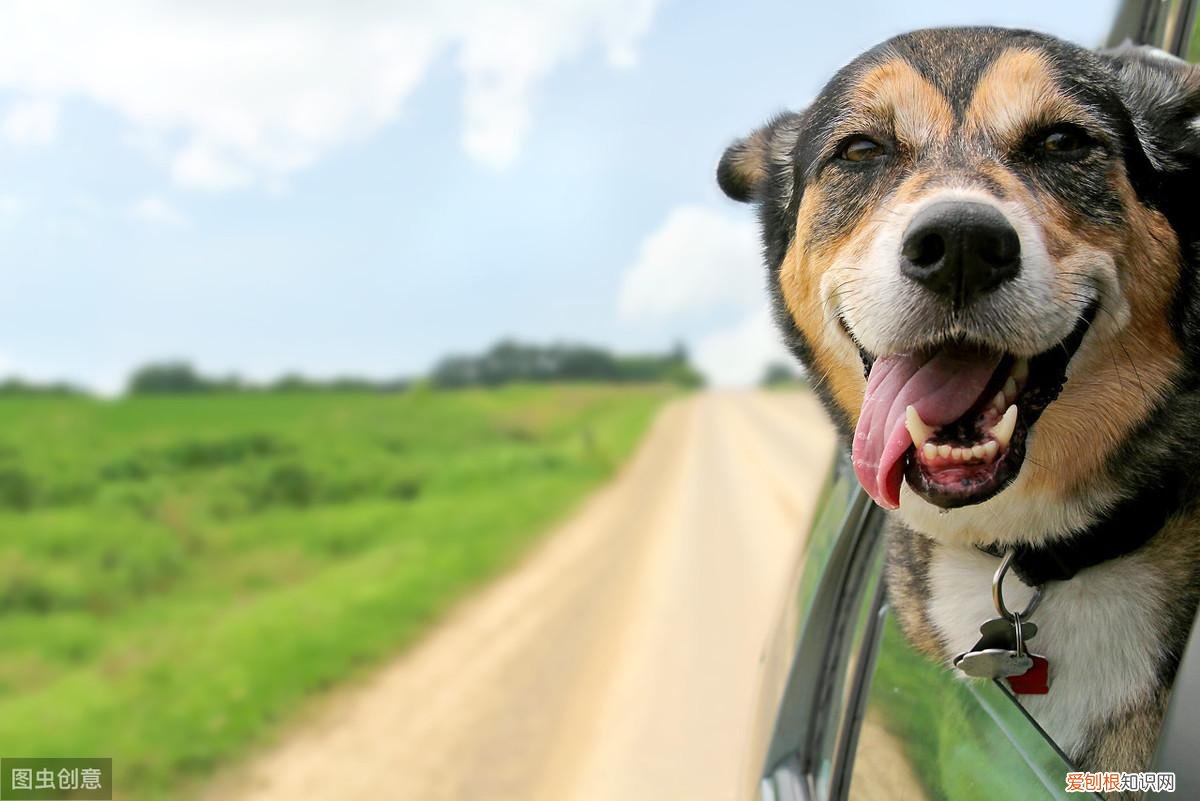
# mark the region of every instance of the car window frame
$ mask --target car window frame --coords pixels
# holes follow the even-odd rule
[[[1200,711],[1197,707],[1200,700],[1200,613],[1195,617],[1171,690],[1152,766],[1152,770],[1175,773],[1176,787],[1171,793],[1155,792],[1147,795],[1147,801],[1164,801],[1181,798],[1200,798],[1200,771],[1195,770],[1195,755],[1200,748]],[[1190,46],[1200,38],[1200,0],[1185,0],[1174,11],[1178,23],[1174,29],[1177,33],[1170,42],[1165,41],[1157,43],[1175,56],[1200,64],[1200,45],[1194,49]],[[1152,5],[1155,0],[1145,0]]]

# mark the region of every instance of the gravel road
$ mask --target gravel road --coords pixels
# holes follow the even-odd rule
[[[789,393],[715,392],[690,396],[666,407],[630,463],[513,571],[476,594],[419,644],[357,686],[340,690],[311,710],[282,739],[214,782],[207,797],[245,801],[397,799],[401,801],[665,801],[741,801],[754,786],[761,745],[754,721],[755,702],[764,685],[764,645],[783,606],[818,488],[833,453],[833,434],[814,397]]]

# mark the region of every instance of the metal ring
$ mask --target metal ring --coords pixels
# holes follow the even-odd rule
[[[1043,597],[1043,585],[1039,585],[1035,588],[1035,592],[1026,608],[1020,615],[1026,619],[1030,618],[1039,605]]]
[[[1002,587],[1003,580],[1008,571],[1015,556],[1015,550],[1009,550],[1005,554],[993,578],[992,590],[994,605],[998,614],[1007,620],[1015,623],[1015,615],[1005,606]],[[1040,585],[1035,588],[1035,592],[1029,603],[1020,616],[1027,619],[1031,616],[1041,602],[1044,588]]]
[[[1014,630],[1014,634],[1016,642],[1018,656],[1024,656],[1025,651],[1024,644],[1024,638],[1022,626],[1022,621],[1023,615],[1020,613],[1016,613],[1013,618]]]

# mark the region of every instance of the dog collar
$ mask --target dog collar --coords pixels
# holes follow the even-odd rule
[[[1123,500],[1102,520],[1063,539],[1037,546],[988,544],[976,547],[991,556],[1002,557],[1009,550],[1015,551],[1011,569],[1027,586],[1038,587],[1050,581],[1068,581],[1084,569],[1130,554],[1145,545],[1165,524],[1169,508],[1175,508],[1169,497],[1170,488],[1163,488]]]

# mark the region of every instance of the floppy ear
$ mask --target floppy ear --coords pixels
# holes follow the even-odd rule
[[[769,183],[776,169],[790,167],[793,152],[799,133],[801,114],[788,112],[777,116],[745,138],[737,140],[727,148],[719,163],[717,170],[717,182],[728,197],[740,202],[747,202],[758,199]]]
[[[1131,115],[1144,151],[1155,169],[1171,174],[1193,169],[1200,165],[1200,68],[1154,47],[1126,45],[1103,53],[1114,66],[1123,100]]]

